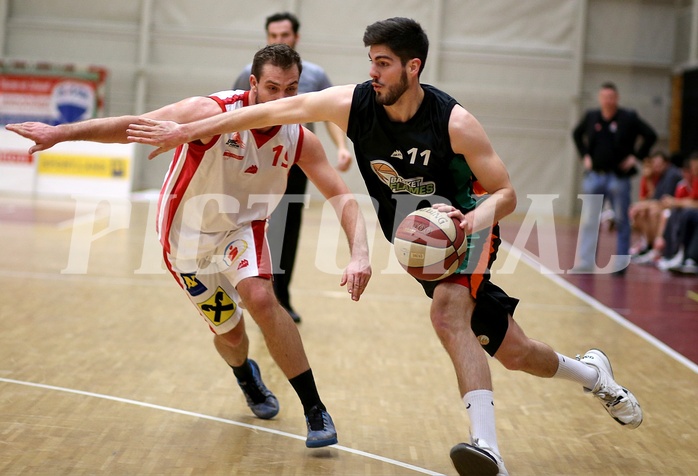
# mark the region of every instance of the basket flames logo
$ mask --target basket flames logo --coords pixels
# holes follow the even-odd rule
[[[390,188],[393,193],[408,193],[417,196],[428,196],[435,194],[435,183],[430,181],[424,181],[423,177],[419,177],[406,179],[400,176],[390,163],[380,160],[371,161],[372,170],[384,184]]]

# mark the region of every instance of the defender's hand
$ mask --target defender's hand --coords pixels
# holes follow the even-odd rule
[[[37,122],[25,122],[6,125],[6,129],[16,133],[35,142],[35,145],[28,150],[29,155],[49,148],[61,141],[57,127]]]
[[[372,273],[371,267],[367,257],[364,257],[359,259],[352,259],[343,274],[340,284],[342,286],[346,285],[353,301],[358,301],[365,289],[371,277]]]

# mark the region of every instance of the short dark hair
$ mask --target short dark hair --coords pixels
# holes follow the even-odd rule
[[[664,162],[670,163],[669,162],[671,161],[670,157],[668,153],[662,149],[654,149],[648,156],[649,158],[653,158],[658,156],[662,158]]]
[[[366,28],[363,38],[364,46],[385,45],[391,49],[400,59],[404,66],[410,59],[417,58],[421,60],[421,64],[419,72],[420,76],[424,68],[428,54],[429,44],[428,38],[425,32],[419,23],[411,19],[400,17],[395,17],[373,23]]]
[[[272,44],[264,47],[258,51],[254,56],[252,64],[251,72],[259,81],[264,65],[269,64],[287,70],[296,65],[299,73],[299,78],[302,71],[302,64],[300,56],[296,51],[287,45],[283,44]]]
[[[276,13],[267,17],[265,25],[265,30],[268,30],[269,24],[286,20],[290,21],[292,26],[293,31],[297,36],[300,26],[298,18],[290,12],[282,12],[280,13]]]
[[[600,89],[609,89],[615,91],[617,94],[618,90],[617,87],[615,83],[611,81],[606,81],[602,83]]]

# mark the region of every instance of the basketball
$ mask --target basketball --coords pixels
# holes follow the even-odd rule
[[[447,214],[432,208],[423,208],[409,214],[400,224],[396,231],[394,241],[394,251],[400,264],[409,274],[418,279],[430,281],[442,279],[454,273],[465,259],[468,243],[467,237],[456,219],[451,218]]]

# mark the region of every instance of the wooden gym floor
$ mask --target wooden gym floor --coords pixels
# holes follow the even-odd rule
[[[334,221],[323,218],[321,205],[314,203],[306,213],[293,288],[294,304],[303,317],[300,329],[322,396],[337,425],[340,445],[312,451],[304,447],[305,427],[301,407],[290,385],[269,357],[258,328],[248,320],[252,355],[260,364],[266,384],[277,394],[283,408],[277,418],[265,422],[252,416],[233,377],[212,346],[210,333],[172,279],[162,271],[147,202],[92,204],[86,202],[0,197],[0,325],[0,475],[370,475],[455,474],[447,454],[453,444],[468,439],[468,418],[458,394],[451,365],[432,330],[428,318],[429,302],[419,286],[397,268],[388,245],[378,235],[372,246],[374,277],[360,303],[351,302],[334,272],[346,259],[345,246]],[[500,446],[511,475],[694,475],[698,466],[698,437],[696,433],[698,374],[696,367],[614,312],[558,277],[543,275],[522,260],[512,273],[497,274],[494,281],[522,300],[516,316],[528,334],[571,356],[597,346],[610,355],[618,381],[633,390],[643,406],[646,420],[638,430],[626,430],[612,420],[597,401],[570,382],[540,379],[507,371],[492,359]],[[507,253],[503,251],[498,263],[506,263]]]

